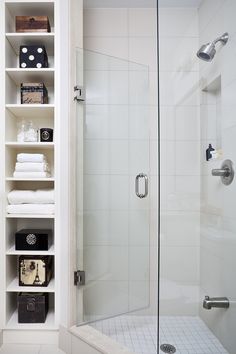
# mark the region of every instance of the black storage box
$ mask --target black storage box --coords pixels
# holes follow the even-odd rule
[[[49,294],[47,293],[18,293],[17,297],[18,315],[18,323],[45,323],[48,311],[49,305]]]
[[[21,86],[21,104],[47,104],[48,102],[48,92],[44,84],[45,83],[22,83]]]
[[[53,142],[53,129],[51,128],[41,128],[40,131],[40,142]]]
[[[51,32],[50,24],[49,20],[47,16],[16,16],[16,32]]]
[[[46,287],[49,283],[52,277],[53,267],[53,256],[19,256],[19,286]]]
[[[46,50],[44,46],[42,45],[23,45],[25,46],[20,46],[19,60],[19,64],[20,68],[47,68],[48,66],[48,58]]]
[[[37,251],[47,251],[50,247],[52,243],[52,230],[45,229],[24,229],[17,231],[15,234],[15,248],[16,250]]]

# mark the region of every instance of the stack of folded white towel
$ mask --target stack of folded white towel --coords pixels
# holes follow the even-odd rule
[[[54,189],[41,189],[37,190],[13,190],[8,193],[8,200],[9,204],[7,207],[7,213],[12,214],[54,214],[55,209],[55,205]]]
[[[39,154],[19,153],[21,154],[17,154],[17,161],[15,166],[15,170],[13,174],[14,179],[15,178],[45,178],[50,177],[50,170],[44,154]]]

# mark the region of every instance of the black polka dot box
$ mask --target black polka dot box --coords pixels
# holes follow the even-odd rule
[[[43,68],[47,68],[48,66],[48,58],[46,50],[44,46],[42,45],[25,45],[21,46],[20,47],[19,63],[20,67],[21,68],[25,69],[30,68],[39,68],[37,69]]]

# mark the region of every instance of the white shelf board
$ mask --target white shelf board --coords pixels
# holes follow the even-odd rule
[[[46,143],[40,142],[34,142],[36,143],[28,142],[21,143],[17,142],[7,142],[4,144],[8,147],[19,148],[29,148],[33,149],[37,148],[44,149],[53,149],[54,147],[54,143],[52,142],[44,142]]]
[[[17,218],[34,219],[54,219],[55,217],[55,215],[53,214],[44,214],[46,215],[42,214],[6,214],[6,218],[15,218],[19,219]]]
[[[20,118],[39,118],[44,117],[48,118],[53,117],[54,113],[54,110],[55,106],[51,104],[7,104],[6,107],[15,117]]]
[[[34,181],[43,182],[54,182],[55,180],[56,179],[52,177],[48,178],[20,178],[8,177],[7,176],[6,181],[31,181],[36,182]]]
[[[19,50],[21,45],[44,45],[46,49],[48,55],[53,55],[54,53],[54,37],[55,37],[54,33],[40,33],[34,32],[36,33],[6,33],[6,37],[9,42],[13,48],[16,54],[19,55]]]
[[[46,68],[40,69],[36,68],[32,69],[12,68],[6,68],[6,72],[11,79],[15,82],[15,84],[19,86],[21,83],[34,82],[42,82],[47,86],[53,86],[54,84],[54,69],[50,68]]]
[[[6,290],[8,292],[43,292],[54,293],[55,291],[55,283],[54,279],[52,279],[47,287],[43,287],[23,286],[19,286],[19,280],[17,276],[8,286]]]
[[[26,324],[22,324],[18,323],[18,311],[16,310],[11,317],[6,326],[6,329],[17,330],[23,329],[26,330],[56,330],[57,328],[55,324],[55,315],[53,310],[51,309],[50,309],[47,316],[46,321],[45,323],[34,324],[32,323]]]
[[[55,255],[55,252],[54,245],[51,246],[48,251],[29,251],[15,250],[15,245],[8,249],[6,253],[8,255],[32,255],[30,256],[37,255]]]

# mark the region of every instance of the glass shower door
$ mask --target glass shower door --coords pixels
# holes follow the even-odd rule
[[[77,84],[84,89],[84,101],[79,100],[77,105],[77,225],[78,269],[85,272],[85,284],[78,285],[78,324],[89,322],[110,317],[144,308],[149,306],[150,270],[149,260],[150,244],[149,236],[150,198],[150,158],[149,119],[150,115],[149,98],[149,78],[148,67],[98,53],[77,49]]]

